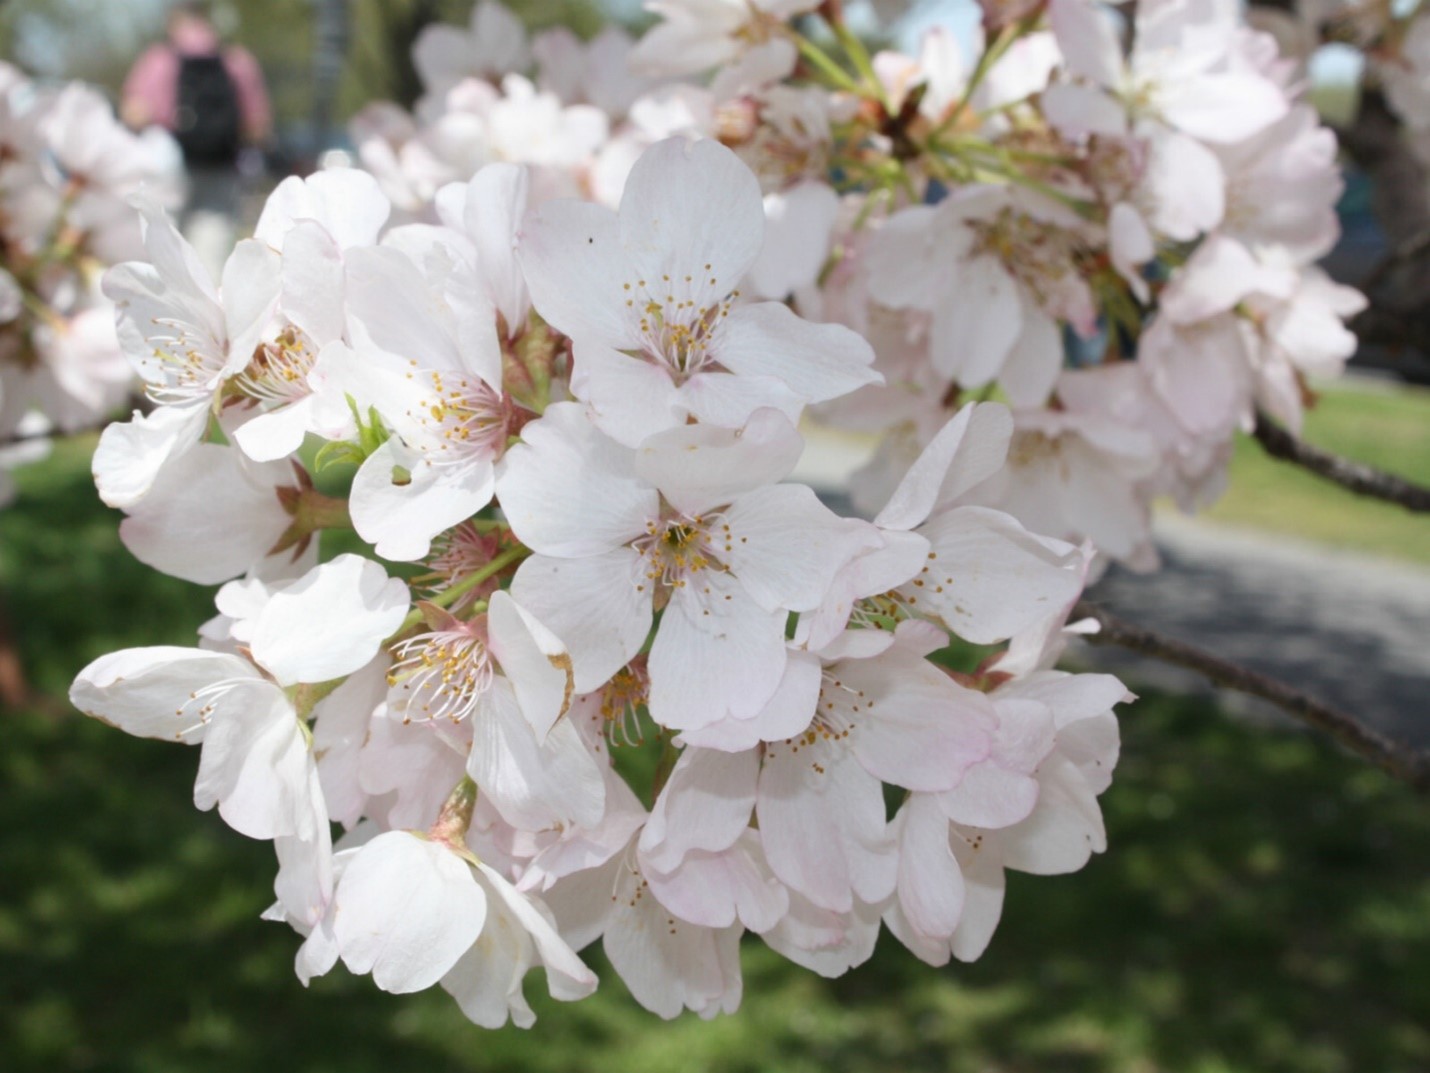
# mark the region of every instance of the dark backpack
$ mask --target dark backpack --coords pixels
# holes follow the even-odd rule
[[[237,158],[241,144],[241,116],[237,88],[220,54],[206,55],[180,55],[174,133],[188,165],[232,164]]]

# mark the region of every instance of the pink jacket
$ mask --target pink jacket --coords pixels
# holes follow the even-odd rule
[[[122,108],[125,118],[134,126],[156,124],[172,131],[175,124],[180,55],[211,55],[221,50],[226,69],[235,84],[245,137],[251,141],[263,141],[270,131],[271,107],[261,69],[251,53],[239,46],[223,47],[214,32],[191,30],[169,43],[151,46],[136,60],[124,83]]]

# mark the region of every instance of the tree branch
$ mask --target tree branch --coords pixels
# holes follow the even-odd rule
[[[1430,489],[1405,479],[1341,457],[1305,443],[1291,434],[1262,411],[1258,409],[1253,436],[1271,456],[1297,465],[1356,494],[1375,498],[1398,505],[1412,512],[1418,513],[1430,511]]]
[[[1205,650],[1124,621],[1109,612],[1080,600],[1069,618],[1093,618],[1100,624],[1100,631],[1085,637],[1090,643],[1115,645],[1202,673],[1213,682],[1268,701],[1289,714],[1338,740],[1343,746],[1421,792],[1430,791],[1430,752],[1395,742],[1349,714],[1325,704],[1297,688],[1217,656]]]

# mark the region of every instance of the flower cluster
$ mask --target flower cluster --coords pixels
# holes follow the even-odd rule
[[[201,746],[195,801],[245,835],[273,840],[279,864],[272,914],[306,935],[296,965],[304,981],[341,961],[395,993],[441,984],[478,1024],[531,1023],[521,981],[538,964],[555,998],[581,998],[597,981],[575,953],[598,938],[637,1001],[663,1016],[734,1010],[741,995],[738,939],[749,930],[795,961],[832,976],[869,957],[881,922],[925,960],[978,957],[999,920],[1004,870],[1074,871],[1105,844],[1097,801],[1117,758],[1116,679],[1051,669],[1091,553],[1030,532],[1008,514],[973,503],[973,493],[1002,471],[1014,428],[1001,404],[969,403],[935,435],[873,522],[839,517],[788,476],[802,453],[801,412],[878,383],[872,348],[848,327],[804,321],[781,302],[750,300],[745,289],[765,246],[765,205],[756,175],[716,140],[655,142],[632,167],[617,211],[572,198],[535,202],[527,168],[498,162],[435,192],[437,222],[389,225],[390,204],[374,178],[355,169],[284,181],[215,284],[161,212],[145,214],[146,261],[120,264],[105,277],[126,351],[156,405],[105,431],[94,466],[102,497],[124,510],[123,541],[144,562],[193,582],[224,582],[198,648],[135,648],[98,659],[75,679],[75,706],[128,732]],[[317,561],[323,530],[350,527],[371,551]],[[949,669],[950,640],[1011,646],[976,667]]]
[[[758,177],[770,238],[748,273],[748,294],[790,302],[804,317],[850,326],[872,344],[883,381],[817,410],[820,419],[882,437],[873,461],[854,479],[855,504],[873,514],[939,427],[968,399],[1001,398],[1015,409],[1015,437],[1009,469],[979,496],[1030,525],[1143,569],[1156,564],[1147,526],[1151,500],[1169,494],[1187,511],[1207,505],[1222,490],[1233,431],[1249,427],[1257,408],[1298,429],[1311,376],[1336,375],[1355,346],[1343,324],[1365,301],[1315,267],[1339,234],[1334,205],[1341,189],[1334,137],[1303,101],[1295,60],[1282,58],[1271,36],[1247,28],[1235,6],[1196,0],[1146,0],[1136,6],[1125,49],[1113,13],[1095,0],[984,4],[983,31],[970,56],[947,29],[930,30],[918,55],[868,54],[830,6],[803,0],[650,3],[662,21],[634,45],[611,30],[585,47],[559,32],[526,42],[516,21],[490,0],[477,6],[470,31],[432,30],[417,46],[428,92],[412,117],[389,105],[374,106],[354,128],[363,159],[412,218],[430,216],[435,187],[491,159],[529,163],[538,197],[577,194],[614,208],[633,159],[665,136],[717,140],[734,149]],[[814,8],[831,21],[824,36],[813,34]],[[668,80],[712,72],[707,86]],[[1413,27],[1401,68],[1415,62]],[[837,43],[854,75],[824,48]]]
[[[113,309],[99,292],[99,275],[107,265],[143,254],[137,223],[127,199],[141,190],[172,203],[181,170],[175,145],[161,132],[139,138],[120,125],[106,100],[94,88],[75,82],[56,90],[42,90],[11,66],[0,64],[0,439],[35,439],[0,452],[0,470],[29,459],[45,447],[41,435],[52,429],[71,431],[93,425],[124,399],[133,377],[115,338]]]
[[[130,649],[95,661],[74,682],[75,705],[132,733],[202,745],[194,799],[244,834],[273,841],[279,864],[272,915],[304,935],[296,969],[304,982],[341,962],[392,992],[442,985],[478,1024],[531,1023],[521,981],[539,964],[556,999],[579,999],[597,984],[577,953],[596,939],[638,1002],[662,1016],[734,1010],[742,989],[737,945],[749,931],[796,963],[833,976],[868,958],[882,926],[929,963],[979,957],[1000,918],[1004,871],[1069,872],[1106,847],[1098,803],[1118,755],[1115,705],[1131,698],[1116,678],[1054,670],[1082,586],[1107,558],[1151,566],[1148,506],[1161,493],[1194,508],[1217,493],[1233,433],[1260,408],[1296,425],[1310,374],[1336,371],[1352,347],[1342,322],[1362,301],[1314,267],[1337,236],[1335,142],[1306,105],[1273,42],[1214,0],[1141,2],[1124,46],[1111,12],[1091,0],[988,1],[976,55],[934,30],[917,56],[867,52],[831,5],[805,0],[658,0],[656,26],[638,43],[612,30],[586,44],[559,30],[530,39],[509,11],[483,0],[468,26],[427,29],[413,57],[427,91],[413,113],[373,104],[353,127],[363,167],[284,181],[214,281],[155,204],[143,207],[144,256],[106,274],[123,348],[155,406],[104,433],[93,467],[102,498],[127,514],[120,535],[138,558],[177,577],[222,586],[198,647]],[[863,518],[840,517],[791,477],[808,419],[879,433],[879,448],[852,487]],[[321,557],[334,530],[347,553]]]

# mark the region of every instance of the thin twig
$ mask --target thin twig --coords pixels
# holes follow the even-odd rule
[[[1405,479],[1341,457],[1301,441],[1259,409],[1253,435],[1269,455],[1297,465],[1357,494],[1396,504],[1412,512],[1420,513],[1430,511],[1430,489]]]
[[[1203,649],[1125,621],[1099,607],[1080,600],[1070,618],[1094,618],[1102,629],[1085,637],[1091,643],[1115,645],[1199,672],[1214,682],[1263,699],[1339,741],[1345,747],[1396,778],[1423,792],[1430,790],[1430,752],[1393,741],[1348,713],[1330,706],[1295,687],[1215,655]]]

